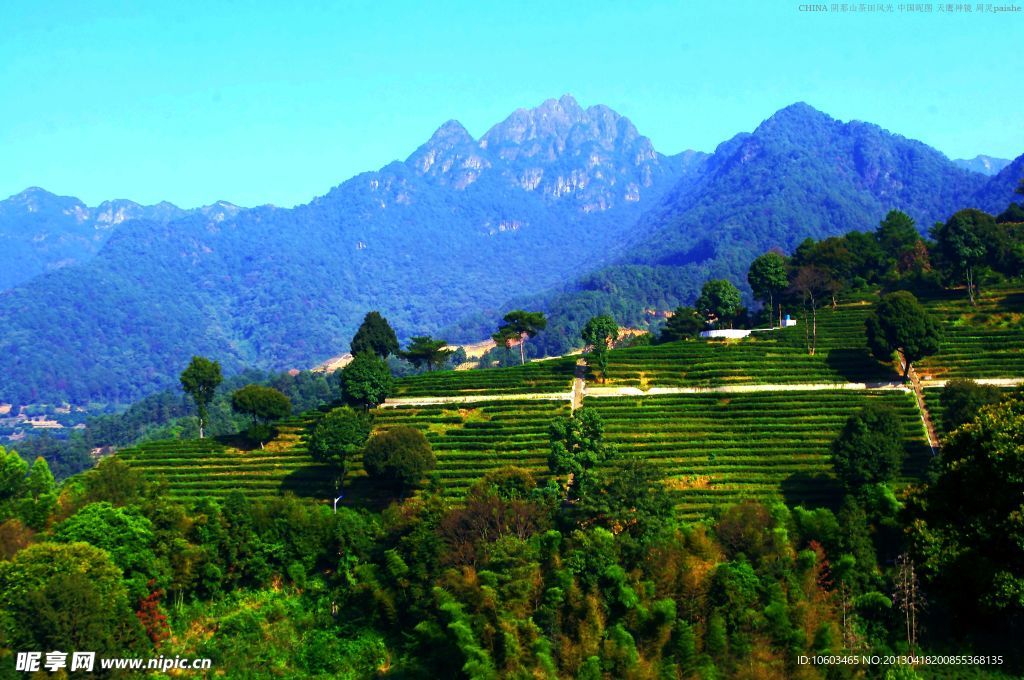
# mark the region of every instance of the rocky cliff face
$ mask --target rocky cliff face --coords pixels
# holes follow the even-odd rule
[[[677,179],[682,161],[659,154],[648,139],[640,134],[629,120],[605,106],[581,107],[572,96],[566,95],[557,100],[550,99],[533,109],[519,109],[489,130],[479,139],[474,139],[458,121],[448,121],[422,146],[407,159],[406,164],[418,175],[436,184],[463,190],[485,178],[508,189],[535,193],[550,202],[571,202],[576,210],[584,212],[601,212],[623,203],[636,203],[651,194],[657,194],[667,179]]]

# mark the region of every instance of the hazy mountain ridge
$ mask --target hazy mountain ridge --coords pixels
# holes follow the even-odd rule
[[[77,198],[56,195],[38,187],[31,187],[0,202],[0,290],[22,283],[43,272],[80,263],[94,256],[117,226],[130,220],[140,219],[163,223],[183,217],[191,212],[167,202],[147,206],[123,199],[105,201],[91,208]],[[240,209],[223,201],[196,210],[208,215],[220,215],[222,220]]]
[[[974,196],[974,201],[977,206],[995,213],[1002,211],[1010,202],[1024,203],[1024,196],[1014,192],[1024,177],[1024,153],[1012,161],[998,173],[989,180]]]
[[[953,163],[962,168],[968,170],[981,173],[987,176],[993,176],[997,174],[1004,168],[1012,162],[1010,159],[997,158],[985,155],[978,155],[971,159],[954,159]]]

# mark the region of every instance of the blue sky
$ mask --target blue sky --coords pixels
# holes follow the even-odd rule
[[[1024,14],[899,13],[836,13],[800,12],[799,3],[778,0],[641,2],[400,2],[349,0],[330,2],[103,2],[6,0],[0,8],[0,196],[35,185],[94,204],[109,197],[194,206],[224,199],[243,205],[303,203],[357,173],[406,157],[447,119],[459,119],[475,137],[516,109],[571,92],[584,106],[605,103],[630,118],[663,154],[691,148],[708,151],[737,132],[750,130],[776,110],[800,99],[838,118],[867,120],[934,146],[951,157],[971,157],[979,153],[1012,158],[1024,152],[1024,117],[1019,107],[1023,78],[1019,54]]]

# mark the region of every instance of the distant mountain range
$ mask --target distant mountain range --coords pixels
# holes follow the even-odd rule
[[[117,226],[125,222],[138,219],[161,223],[179,219],[193,212],[165,202],[150,206],[143,206],[128,200],[110,200],[90,208],[76,198],[55,195],[37,187],[33,187],[0,202],[0,290],[22,283],[43,272],[85,262],[97,253]],[[194,210],[216,219],[223,219],[234,215],[240,208],[227,203],[219,203]]]
[[[479,339],[515,301],[547,308],[559,321],[539,344],[557,350],[575,342],[576,320],[600,309],[623,319],[691,299],[706,275],[741,277],[751,256],[770,246],[791,247],[802,239],[873,228],[891,207],[908,211],[923,229],[963,206],[1002,210],[1013,197],[1012,173],[1020,158],[993,178],[961,168],[934,149],[861,122],[841,123],[802,103],[780,110],[750,134],[739,134],[710,153],[661,155],[628,119],[601,105],[584,109],[567,96],[517,111],[476,140],[456,121],[449,121],[407,159],[352,178],[307,205],[289,209],[267,207],[143,215],[122,222],[95,256],[85,262],[54,269],[0,295],[0,401],[123,402],[172,384],[192,353],[217,357],[227,369],[304,367],[343,351],[366,310],[379,309],[403,337],[449,329],[451,341]]]
[[[1006,159],[996,158],[984,155],[979,155],[972,159],[957,159],[953,161],[958,167],[980,173],[989,176],[996,175],[1004,168],[1011,163],[1011,159]]]

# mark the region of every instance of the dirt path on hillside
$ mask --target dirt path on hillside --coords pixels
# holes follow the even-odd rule
[[[837,383],[791,384],[758,384],[726,385],[703,387],[652,387],[645,390],[638,387],[587,387],[586,396],[599,398],[632,396],[636,397],[681,394],[774,392],[797,391],[869,390],[908,390],[906,386],[899,382],[879,382],[875,383]]]
[[[574,376],[571,397],[571,410],[574,411],[582,407],[586,385],[585,380],[587,367],[585,359],[581,358],[577,360]]]
[[[403,397],[387,399],[381,407],[428,405],[514,400],[535,400],[568,401],[574,409],[581,406],[584,397],[604,398],[613,397],[636,397],[683,394],[778,392],[795,391],[872,390],[892,390],[915,391],[913,387],[899,381],[860,383],[811,383],[726,385],[706,387],[652,387],[646,390],[630,386],[587,386],[582,378],[574,378],[572,391],[567,392],[511,394],[507,393],[478,393],[437,397]],[[977,383],[1010,387],[1024,384],[1024,379],[976,379]],[[920,388],[941,387],[947,383],[944,379],[919,381]],[[919,403],[919,409],[923,403],[923,394]]]
[[[907,375],[910,380],[920,414],[924,425],[929,446],[933,457],[937,454],[939,444],[939,440],[929,411],[924,397],[922,385],[916,370],[911,365],[907,371]],[[900,365],[901,370],[908,365],[902,352],[898,352]]]
[[[424,406],[498,401],[538,400],[557,401],[572,401],[572,393],[558,392],[550,393],[527,393],[523,394],[509,393],[477,393],[432,397],[401,397],[389,398],[378,408],[384,408],[406,406]]]

